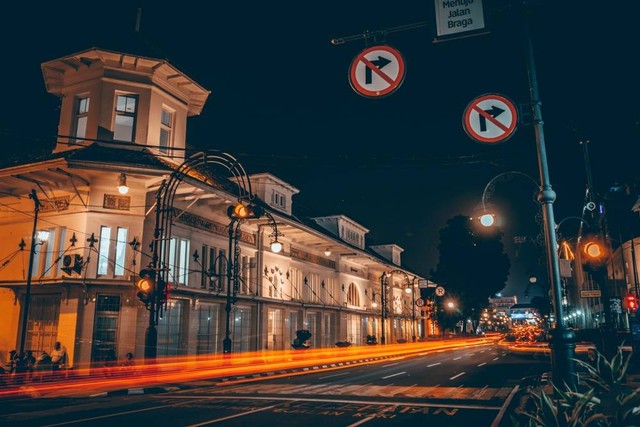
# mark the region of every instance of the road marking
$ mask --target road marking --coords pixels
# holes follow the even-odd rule
[[[394,366],[399,364],[399,362],[390,364],[386,365],[381,366],[383,367],[389,367]]]
[[[224,421],[231,419],[240,417],[254,413],[274,408],[275,407],[280,405],[278,404],[260,408],[250,411],[245,412],[238,414],[232,415],[225,417],[211,420],[196,424],[192,424],[187,427],[198,427]]]
[[[465,374],[467,372],[462,372],[450,378],[449,379],[449,380],[453,380]]]
[[[486,365],[486,362],[483,362],[483,363],[476,365],[479,367]]]
[[[89,421],[108,418],[136,413],[151,411],[162,408],[180,406],[184,404],[189,404],[189,402],[182,402],[180,403],[171,404],[167,405],[165,404],[158,406],[156,406],[140,409],[108,414],[105,415],[86,418],[79,419],[70,421],[66,421],[62,423],[50,424],[43,427],[50,427],[68,425],[68,424],[83,423]],[[201,398],[196,400],[203,399]]]
[[[349,373],[344,372],[346,373],[343,373],[327,376],[317,378],[320,380],[335,377],[346,375]]]
[[[355,423],[349,425],[346,427],[355,427],[365,423],[376,418],[377,417],[369,417],[364,419],[363,419]]]
[[[458,360],[462,358],[460,355],[459,357],[453,358],[454,361]]]
[[[441,362],[436,362],[438,363],[434,363],[426,366],[427,367],[431,367],[436,366],[441,364]]]
[[[404,406],[423,407],[440,408],[444,405],[440,402],[435,403],[421,402],[412,402],[389,400],[340,399],[326,398],[308,398],[296,396],[295,397],[279,396],[252,396],[222,395],[209,396],[205,395],[187,396],[176,395],[171,397],[172,399],[203,400],[216,400],[220,399],[229,400],[242,400],[279,401],[300,402],[298,401],[309,402],[325,402],[365,405],[383,405]],[[472,409],[498,411],[502,406],[467,404],[460,404],[451,402],[446,404],[446,408],[461,409]],[[167,406],[166,405],[153,408],[148,409],[150,410]],[[157,398],[159,396],[149,395]],[[63,423],[56,425],[65,425]]]
[[[384,379],[385,379],[393,377],[404,374],[406,374],[406,372],[401,372],[399,373],[398,373],[390,375],[383,377],[381,378]]]
[[[495,361],[499,359],[497,356],[496,358],[492,359]]]

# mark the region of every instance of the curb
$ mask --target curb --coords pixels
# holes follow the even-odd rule
[[[90,397],[108,397],[117,396],[132,395],[153,394],[170,392],[180,390],[180,387],[147,387],[145,388],[133,388],[113,390],[106,392],[90,395]]]

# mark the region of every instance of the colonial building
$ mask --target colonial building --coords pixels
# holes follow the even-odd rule
[[[46,91],[61,99],[57,144],[45,157],[25,156],[0,168],[0,234],[2,238],[0,284],[0,356],[6,362],[10,349],[50,351],[57,340],[67,347],[71,366],[97,366],[115,355],[120,359],[130,351],[139,359],[144,355],[150,312],[138,297],[135,283],[141,270],[151,266],[167,282],[168,296],[158,309],[157,356],[206,355],[221,353],[224,338],[231,340],[231,352],[288,349],[300,329],[310,330],[313,347],[331,347],[341,340],[363,345],[367,336],[386,334],[386,343],[425,337],[422,311],[415,310],[420,278],[401,266],[401,248],[393,244],[367,247],[367,229],[346,215],[308,218],[296,213],[294,196],[301,190],[269,173],[248,174],[230,154],[213,151],[192,154],[187,148],[186,133],[188,117],[200,114],[210,92],[165,60],[95,48],[42,63]],[[266,213],[258,218],[230,222],[227,207],[256,200]],[[272,252],[269,245],[276,240],[283,246],[279,253]]]

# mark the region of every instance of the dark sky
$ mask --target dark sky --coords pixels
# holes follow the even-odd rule
[[[270,172],[301,189],[293,201],[310,216],[345,214],[369,229],[370,244],[396,243],[404,248],[403,265],[425,276],[437,265],[438,230],[456,214],[473,215],[488,182],[505,171],[518,171],[539,180],[533,126],[520,124],[513,137],[499,145],[480,144],[466,134],[461,123],[464,110],[473,99],[484,94],[501,94],[528,112],[529,92],[517,0],[484,0],[488,34],[434,44],[433,1],[376,1],[184,2],[137,1],[28,3],[14,1],[3,13],[6,21],[0,28],[3,44],[2,74],[5,94],[0,113],[0,136],[15,147],[48,145],[56,133],[58,100],[45,92],[40,63],[92,47],[126,50],[127,43],[133,43],[137,7],[142,7],[141,33],[157,52],[212,92],[202,114],[189,120],[188,143],[197,147],[225,150],[239,158],[249,172]],[[551,183],[558,196],[554,206],[556,221],[581,214],[586,182],[582,141],[588,140],[594,184],[602,191],[615,181],[632,182],[638,175],[640,97],[638,57],[640,2],[550,1],[533,1],[533,39]],[[533,182],[519,175],[498,181],[489,199],[510,218],[504,222],[505,241],[513,266],[506,294],[522,294],[529,275],[540,268],[541,248],[532,243],[538,232]],[[370,99],[358,95],[349,84],[348,71],[352,61],[364,48],[385,43],[402,53],[407,73],[401,88],[384,98]],[[336,46],[329,40],[411,25],[415,28],[387,33],[385,40],[355,40]],[[526,243],[515,246],[514,236],[526,236]]]

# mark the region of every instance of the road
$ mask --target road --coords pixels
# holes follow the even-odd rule
[[[401,424],[405,426],[421,425],[438,426],[491,426],[498,419],[510,419],[505,409],[523,377],[540,374],[550,369],[548,359],[533,359],[508,353],[493,344],[474,347],[431,351],[416,355],[338,367],[314,367],[294,373],[274,373],[266,377],[235,379],[201,379],[172,384],[170,388],[157,387],[142,394],[143,390],[129,389],[98,394],[94,390],[76,391],[73,396],[32,399],[11,399],[0,411],[0,423],[15,426],[47,426],[70,425],[86,426],[142,425],[151,423],[155,426],[202,426],[214,424],[228,426],[377,426]]]

